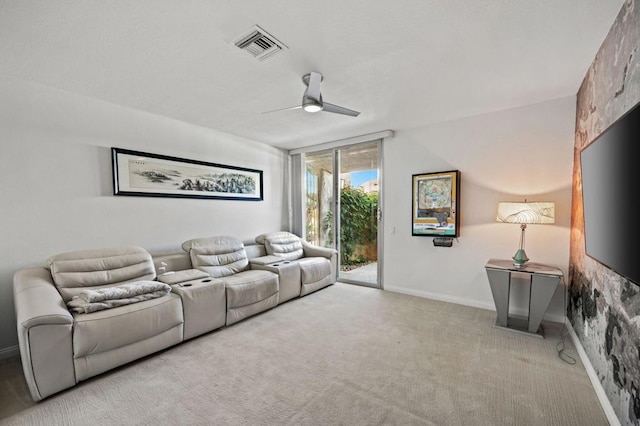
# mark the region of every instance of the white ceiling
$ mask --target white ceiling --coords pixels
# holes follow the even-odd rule
[[[622,5],[624,0],[324,0],[318,1],[296,0],[0,0],[0,73],[214,129],[283,148],[296,148],[388,129],[399,130],[574,95]],[[322,93],[325,101],[361,111],[357,118],[324,112],[310,114],[299,109],[265,114],[261,112],[299,105],[305,88],[300,78],[311,70],[323,73]],[[257,24],[290,48],[261,63],[233,45],[232,41]]]

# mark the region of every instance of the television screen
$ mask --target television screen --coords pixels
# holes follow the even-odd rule
[[[640,103],[630,110],[581,151],[581,164],[586,254],[621,275],[637,284],[640,284],[640,259],[637,254],[640,234],[640,214],[636,210],[640,196]]]

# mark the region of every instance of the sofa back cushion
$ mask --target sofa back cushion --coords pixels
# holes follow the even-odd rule
[[[182,248],[190,254],[192,264],[194,268],[201,270],[216,278],[228,276],[249,269],[249,260],[243,242],[231,236],[215,236],[217,237],[202,238],[189,240],[182,244]]]
[[[151,255],[144,248],[133,246],[71,252],[51,256],[47,261],[54,283],[66,302],[86,288],[103,287],[143,280],[153,280],[156,276],[155,270]]]
[[[262,234],[255,238],[256,242],[260,244],[264,244],[267,254],[279,256],[291,261],[302,258],[304,255],[303,246],[300,238],[294,234],[287,232],[274,232],[270,233]]]

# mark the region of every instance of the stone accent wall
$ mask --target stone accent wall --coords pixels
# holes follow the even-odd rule
[[[583,211],[580,164],[580,151],[625,113],[640,101],[640,0],[626,0],[609,33],[587,73],[578,93],[574,155],[569,285],[569,299],[568,316],[593,366],[622,425],[640,425],[640,286],[628,281],[585,255]],[[640,185],[637,194],[628,194],[634,196],[640,194]]]

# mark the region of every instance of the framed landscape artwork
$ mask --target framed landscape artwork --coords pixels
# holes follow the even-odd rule
[[[187,159],[116,148],[111,148],[112,156],[114,195],[190,198],[222,199],[252,201],[263,201],[263,171],[238,167]]]
[[[459,237],[459,200],[460,172],[455,170],[433,173],[413,174],[412,179],[412,236],[440,236]]]

